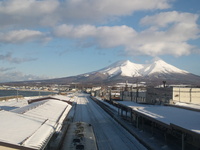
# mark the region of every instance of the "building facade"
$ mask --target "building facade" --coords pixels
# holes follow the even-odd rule
[[[174,87],[173,90],[173,101],[178,102],[189,103],[196,104],[200,104],[200,88],[190,88],[186,87],[184,88]]]
[[[124,101],[132,101],[138,103],[159,104],[168,104],[174,102],[179,102],[196,104],[200,104],[200,88],[196,88],[180,87],[171,87],[159,88],[149,87],[147,88],[138,88],[132,89],[128,91],[122,91],[120,95],[120,99]]]

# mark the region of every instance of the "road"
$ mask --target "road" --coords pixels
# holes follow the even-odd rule
[[[86,94],[80,94],[78,95],[77,96],[77,104],[75,112],[74,121],[76,122],[81,121],[89,123],[93,126],[96,137],[97,143],[99,150],[145,150],[146,148],[140,143],[129,133],[110,116],[92,100],[88,97],[90,96]]]

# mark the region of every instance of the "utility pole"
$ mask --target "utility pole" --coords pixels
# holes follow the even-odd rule
[[[133,93],[132,88],[133,90],[133,84],[131,87],[131,101],[133,101]]]
[[[17,103],[18,101],[18,88],[17,90]]]
[[[139,101],[137,100],[138,98],[138,78],[136,81],[136,103]]]
[[[190,104],[192,101],[192,88],[190,88]]]
[[[163,81],[163,86],[165,89],[166,85],[166,81]]]

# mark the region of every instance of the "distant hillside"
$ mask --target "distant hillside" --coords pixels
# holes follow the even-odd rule
[[[113,84],[119,82],[138,82],[142,81],[147,82],[148,85],[157,85],[162,83],[162,81],[167,81],[168,84],[185,84],[200,85],[200,76],[195,75],[186,71],[180,69],[167,63],[160,59],[156,59],[153,63],[149,64],[137,64],[132,62],[128,60],[124,61],[119,61],[109,66],[99,70],[75,76],[60,78],[46,80],[21,82],[19,83],[28,84],[34,84],[38,83],[47,84],[69,84],[73,83],[86,84],[100,84],[98,85],[107,84]]]

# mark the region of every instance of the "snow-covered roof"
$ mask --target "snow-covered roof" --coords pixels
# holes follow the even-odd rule
[[[51,97],[64,101],[70,101],[71,97],[69,94],[68,96],[62,95],[55,95]]]
[[[175,104],[176,106],[180,106],[188,108],[192,108],[195,109],[200,110],[200,104],[184,103],[182,102],[176,102]]]
[[[125,102],[118,102],[124,105],[128,106],[132,108],[136,111],[147,116],[159,121],[168,125],[173,124],[178,126],[196,133],[200,134],[200,113],[195,111],[188,110],[174,107],[167,106],[151,105],[147,105],[137,104],[133,102],[127,102],[123,101]]]
[[[71,105],[67,103],[57,100],[49,99],[42,103],[40,101],[40,105],[30,104],[30,106],[33,105],[36,107],[28,107],[21,112],[19,113],[4,111],[0,111],[0,141],[3,142],[9,143],[15,145],[19,145],[36,149],[39,149],[43,147],[47,142],[56,129],[58,125],[62,123],[70,109],[71,109]]]
[[[6,101],[1,101],[0,104],[0,109],[6,110],[9,111],[13,109],[14,109],[28,105],[27,101],[23,99],[18,99],[20,100],[15,99],[11,99]]]

